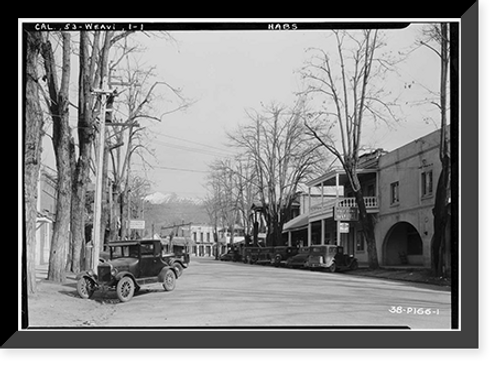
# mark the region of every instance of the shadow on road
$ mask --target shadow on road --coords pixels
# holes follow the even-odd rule
[[[122,303],[117,297],[115,290],[97,289],[94,293],[90,299],[90,300],[98,302],[104,304],[111,304]],[[166,294],[170,293],[161,288],[156,289],[152,288],[143,288],[134,293],[134,297],[131,299],[135,299],[152,294]],[[58,293],[68,297],[81,300],[82,299],[79,295],[76,290],[76,283],[71,283],[62,285],[66,287],[74,288],[74,290],[59,290]]]

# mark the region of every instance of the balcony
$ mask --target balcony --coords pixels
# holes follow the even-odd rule
[[[337,206],[344,208],[357,208],[356,201],[354,197],[340,197],[337,199],[331,199],[325,200],[320,204],[313,205],[310,209],[310,217],[330,216],[334,215],[333,214],[333,207]],[[368,213],[379,213],[378,198],[375,196],[370,196],[368,197],[364,197],[365,206]]]
[[[378,212],[378,201],[377,197],[373,196],[369,196],[371,197],[364,197],[364,200],[365,206],[368,212],[375,210]],[[340,198],[338,206],[340,207],[353,208],[357,207],[357,205],[354,197],[351,197],[347,198]]]

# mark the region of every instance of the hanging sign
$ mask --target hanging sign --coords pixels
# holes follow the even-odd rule
[[[129,225],[130,229],[134,229],[141,230],[145,229],[145,220],[143,220],[131,219]]]
[[[358,221],[359,217],[359,215],[358,208],[350,207],[335,207],[334,210],[334,220],[337,221]]]

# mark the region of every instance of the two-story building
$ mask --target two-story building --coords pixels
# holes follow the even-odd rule
[[[216,245],[215,230],[213,226],[201,223],[197,224],[190,223],[179,226],[165,226],[161,228],[161,233],[160,237],[163,239],[167,239],[172,232],[174,237],[181,237],[189,239],[191,245],[187,248],[187,252],[198,256],[213,256],[222,254],[227,252],[227,244],[231,243],[231,234],[228,227],[217,227],[217,240],[220,245]],[[232,240],[233,243],[244,242],[243,229],[240,225],[235,225]]]
[[[358,176],[361,184],[367,211],[374,216],[376,241],[379,264],[384,265],[406,265],[431,267],[431,240],[433,233],[433,209],[437,184],[441,169],[441,163],[439,157],[440,131],[438,130],[388,153],[381,150],[360,157]],[[335,169],[307,183],[308,191],[307,197],[301,202],[301,206],[307,204],[300,216],[285,224],[284,232],[288,234],[289,243],[294,243],[297,234],[304,239],[304,245],[327,244],[336,244],[344,246],[347,252],[355,255],[360,263],[368,262],[368,256],[353,192],[348,179],[343,169]],[[449,265],[449,252],[448,257],[446,264]]]

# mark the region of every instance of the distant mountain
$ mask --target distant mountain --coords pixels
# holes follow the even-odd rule
[[[191,197],[179,197],[175,192],[169,193],[156,192],[146,196],[144,199],[152,204],[164,204],[172,202],[183,203],[190,203],[198,205],[202,205],[203,201],[199,198]]]
[[[146,202],[144,215],[146,223],[146,235],[150,235],[153,229],[157,233],[162,233],[162,227],[166,227],[172,225],[182,223],[205,224],[211,222],[203,206],[203,202],[200,198],[181,197],[174,193],[169,193],[155,192],[145,197]]]

